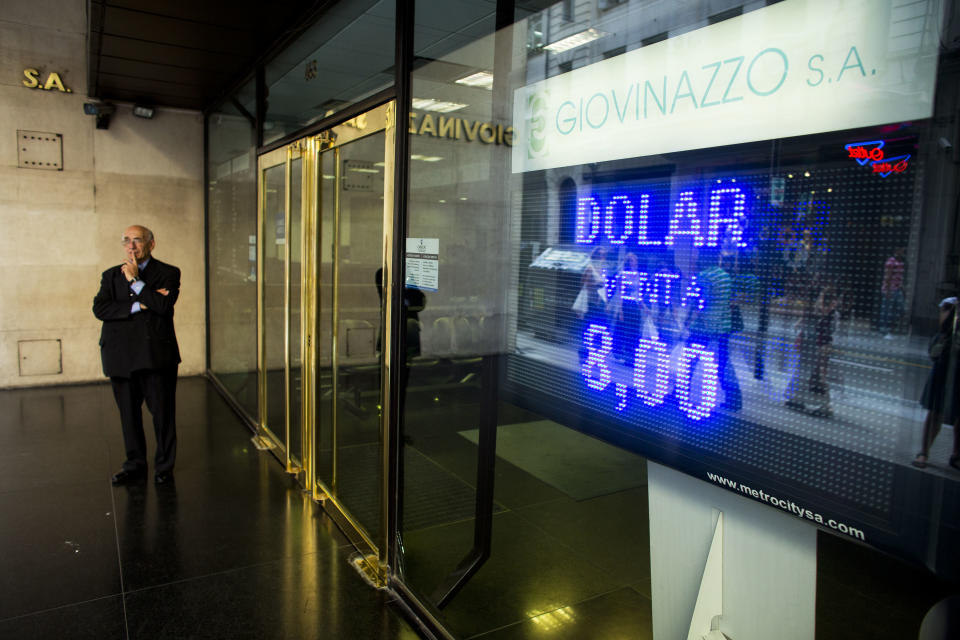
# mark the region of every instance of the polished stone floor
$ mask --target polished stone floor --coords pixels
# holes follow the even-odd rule
[[[111,488],[109,478],[123,460],[118,418],[108,384],[0,391],[0,638],[255,638],[412,639],[419,637],[390,597],[367,586],[346,562],[353,549],[328,517],[300,492],[273,457],[252,448],[249,432],[205,379],[183,378],[178,390],[179,454],[174,485]],[[484,640],[549,637],[576,640],[652,637],[645,477],[607,477],[600,483],[596,468],[584,464],[542,465],[559,451],[541,442],[534,456],[522,436],[542,439],[542,418],[508,404],[500,404],[492,557],[446,609],[434,612],[458,638]],[[404,454],[406,487],[403,518],[406,584],[426,600],[472,545],[477,451],[471,434],[481,407],[474,393],[444,392],[435,386],[409,392]],[[926,610],[958,589],[923,570],[822,532],[818,536],[816,640],[915,637]],[[361,470],[369,439],[362,420],[345,420],[345,454]],[[366,501],[350,498],[361,520]],[[607,452],[604,465],[617,464],[615,452]],[[567,442],[557,434],[544,440]]]
[[[155,486],[152,481],[129,487],[111,487],[109,477],[124,461],[119,421],[108,384],[0,391],[0,638],[129,638],[135,640],[161,638],[383,638],[412,639],[420,637],[385,594],[369,587],[346,561],[354,550],[328,517],[301,492],[272,457],[253,449],[248,431],[210,385],[202,378],[181,378],[178,390],[178,458],[173,485]]]

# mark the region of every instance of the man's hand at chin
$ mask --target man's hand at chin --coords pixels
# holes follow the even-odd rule
[[[139,272],[139,268],[135,258],[132,253],[128,253],[127,257],[121,267],[121,269],[126,279],[130,281],[137,279]]]

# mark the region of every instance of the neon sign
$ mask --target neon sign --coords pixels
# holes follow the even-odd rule
[[[878,174],[882,177],[887,177],[893,173],[903,173],[909,167],[908,162],[911,156],[907,154],[893,157],[886,157],[884,151],[885,141],[881,140],[849,143],[844,147],[848,153],[848,157],[853,159],[862,166],[871,165],[873,173]]]
[[[649,192],[612,194],[606,201],[598,194],[578,198],[576,212],[575,243],[583,245],[601,243],[615,246],[672,247],[683,237],[689,237],[695,247],[717,247],[723,242],[739,248],[747,247],[743,234],[747,224],[747,189],[734,184],[724,186],[722,183],[701,198],[695,190],[683,190],[668,209],[666,224],[655,225],[667,231],[660,237],[656,237],[651,220],[653,213],[653,194]]]

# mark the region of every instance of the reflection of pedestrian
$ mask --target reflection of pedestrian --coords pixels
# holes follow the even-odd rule
[[[814,305],[816,354],[815,368],[810,383],[810,390],[818,405],[814,410],[814,414],[823,417],[831,417],[829,379],[830,360],[836,322],[836,318],[842,299],[833,283],[828,282],[823,287]]]
[[[887,259],[884,265],[883,278],[881,289],[882,298],[880,331],[885,332],[884,339],[893,339],[893,334],[898,327],[904,308],[903,278],[905,266],[903,261],[904,253],[903,248],[897,248],[892,256]]]
[[[403,308],[406,330],[406,356],[402,371],[401,385],[402,392],[405,393],[409,372],[409,364],[411,360],[421,354],[421,343],[419,313],[425,308],[426,300],[425,294],[421,290],[403,286]],[[375,283],[382,306],[383,274],[383,269],[379,268],[375,274]],[[378,334],[377,345],[377,352],[381,350],[380,336]]]
[[[603,245],[594,249],[581,277],[581,292],[586,295],[587,307],[585,318],[588,322],[599,322],[604,319],[608,300],[606,291],[607,275],[607,262],[608,248]]]
[[[739,411],[742,406],[742,397],[735,369],[730,358],[730,337],[732,329],[731,307],[732,299],[732,281],[730,275],[721,267],[719,252],[715,250],[703,250],[700,255],[700,271],[697,278],[704,304],[702,309],[695,308],[688,317],[689,343],[697,343],[716,350],[717,358],[718,374],[720,385],[724,392],[724,402],[721,406],[733,411]]]
[[[617,280],[618,286],[616,295],[612,303],[611,311],[616,323],[614,346],[615,357],[633,367],[635,354],[639,341],[643,319],[642,310],[642,304],[643,292],[637,287],[630,287],[627,293],[633,293],[632,297],[624,298],[624,290],[628,285],[624,285],[624,280],[628,283],[638,277],[639,262],[636,254],[631,252],[626,254],[623,264],[619,270]]]
[[[656,333],[657,339],[668,346],[671,351],[682,333],[682,321],[677,317],[681,312],[680,305],[667,303],[663,298],[659,298],[655,301],[644,300],[643,309],[652,320],[653,329]],[[672,262],[665,258],[661,258],[657,263],[655,273],[665,275],[667,282],[677,282],[676,288],[681,291],[684,286],[680,284],[683,280],[684,275],[679,272]]]
[[[960,398],[960,373],[957,360],[960,349],[955,349],[957,297],[951,297],[940,301],[939,324],[939,331],[931,340],[928,347],[929,355],[933,361],[933,365],[928,376],[921,399],[921,404],[928,411],[924,424],[922,446],[921,451],[911,463],[914,467],[925,468],[927,464],[930,449],[941,428],[943,422],[953,423],[953,449],[949,461],[949,465],[960,471],[960,407],[956,406]]]
[[[799,320],[796,347],[799,356],[797,365],[786,390],[786,407],[800,411],[808,411],[813,415],[819,417],[833,417],[827,378],[829,359],[832,348],[834,314],[840,301],[832,284],[818,291],[816,287],[808,287],[802,298],[802,314]]]
[[[759,380],[764,379],[765,369],[766,341],[769,325],[769,301],[777,295],[775,289],[779,288],[782,274],[782,260],[777,241],[769,226],[763,226],[759,240],[756,255],[756,262],[754,269],[759,285],[759,308],[754,371],[754,377]]]
[[[787,277],[787,296],[794,297],[802,296],[808,282],[808,265],[812,252],[812,237],[810,231],[806,228],[799,237],[792,229],[788,229],[786,238],[787,244],[784,254]]]

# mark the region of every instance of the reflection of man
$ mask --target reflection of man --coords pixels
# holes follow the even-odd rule
[[[730,358],[730,339],[733,328],[731,308],[733,300],[733,285],[731,277],[721,264],[719,251],[712,249],[703,249],[700,254],[700,271],[696,277],[704,303],[703,308],[694,308],[687,320],[689,331],[689,343],[699,343],[715,351],[717,359],[719,381],[724,393],[724,401],[722,407],[732,411],[740,411],[742,407],[742,396],[734,366]]]
[[[151,257],[154,241],[153,232],[136,224],[123,231],[122,241],[126,254],[123,264],[103,271],[99,293],[94,297],[93,310],[96,317],[104,322],[100,341],[103,372],[110,377],[121,419],[126,455],[122,469],[111,478],[114,485],[125,484],[144,478],[147,470],[146,449],[141,409],[144,399],[153,417],[157,445],[154,474],[157,484],[171,481],[176,452],[175,397],[178,364],[180,357],[174,329],[173,317],[180,286],[180,270]]]
[[[780,278],[782,274],[782,259],[777,240],[774,236],[769,225],[765,225],[760,234],[757,244],[757,251],[755,255],[754,272],[758,279],[760,287],[759,294],[759,308],[757,334],[757,343],[755,357],[754,377],[759,380],[764,379],[766,341],[769,325],[769,309],[771,299],[775,297],[780,285]]]
[[[420,329],[419,312],[425,308],[426,302],[425,294],[421,290],[404,286],[403,291],[403,306],[406,328],[406,358],[407,362],[420,355],[421,351]],[[382,305],[383,279],[383,269],[379,268],[375,274],[375,283]],[[380,351],[380,339],[378,335],[377,350]]]
[[[884,339],[892,339],[903,313],[904,303],[903,282],[905,265],[903,260],[905,251],[901,247],[896,249],[893,255],[887,259],[884,265],[883,279],[881,287],[882,301],[880,331],[886,331]]]

